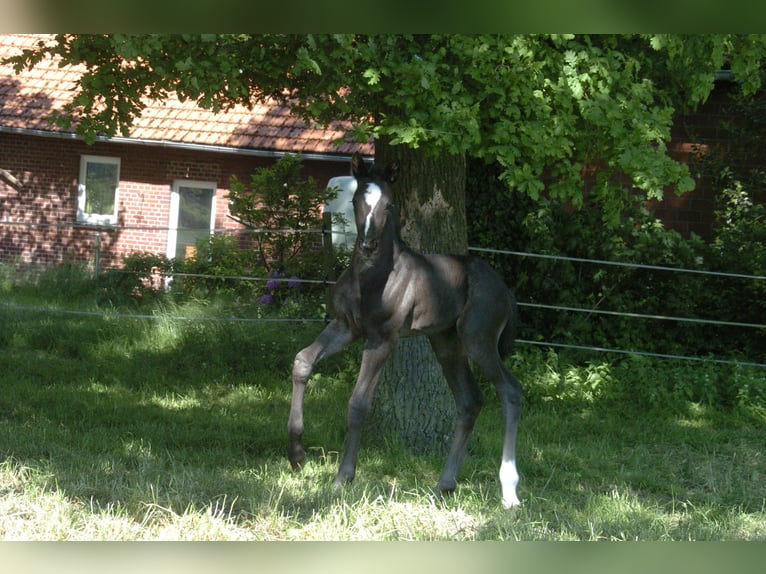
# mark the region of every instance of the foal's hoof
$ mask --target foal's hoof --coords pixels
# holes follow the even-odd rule
[[[342,474],[338,474],[332,483],[332,487],[337,490],[352,482],[354,477],[348,477]]]
[[[450,496],[454,494],[457,485],[447,485],[439,484],[431,490],[434,497],[438,500],[443,500]]]
[[[306,458],[305,451],[301,448],[293,450],[294,449],[290,449],[288,453],[288,458],[290,462],[293,471],[301,471],[305,463]]]
[[[507,510],[520,507],[521,503],[519,499],[514,495],[510,497],[504,497],[502,503],[504,508]]]
[[[445,490],[441,490],[437,487],[430,489],[430,492],[435,501],[446,501],[448,497],[452,495],[455,491]]]

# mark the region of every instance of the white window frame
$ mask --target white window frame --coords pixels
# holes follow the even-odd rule
[[[120,158],[116,157],[108,156],[82,155],[80,161],[80,168],[78,184],[78,197],[77,220],[80,223],[100,225],[116,225],[117,221],[120,177]],[[117,171],[114,192],[114,209],[112,213],[90,213],[86,211],[87,199],[86,179],[87,177],[87,168],[89,164],[99,164],[117,165]]]
[[[176,254],[178,230],[178,223],[180,204],[180,188],[185,187],[210,189],[212,193],[211,210],[209,226],[210,234],[214,234],[215,226],[217,195],[217,182],[192,180],[174,180],[171,192],[170,210],[169,217],[167,250],[166,254],[169,259],[175,258]]]

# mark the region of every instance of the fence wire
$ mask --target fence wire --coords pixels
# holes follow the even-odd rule
[[[235,228],[196,228],[176,226],[158,226],[154,225],[108,224],[99,225],[85,222],[80,223],[64,222],[40,222],[0,220],[0,225],[23,227],[63,229],[77,229],[85,231],[102,232],[145,231],[167,232],[172,231],[185,231],[199,233],[222,234],[320,234],[329,233],[329,230],[321,228],[312,228],[300,229],[288,228],[280,229],[247,227]]]
[[[1,310],[30,313],[54,314],[74,316],[97,317],[107,319],[134,320],[157,320],[187,322],[271,323],[328,323],[328,318],[310,318],[266,317],[255,318],[239,317],[194,317],[190,316],[129,313],[97,311],[63,309],[22,305],[0,304]],[[553,342],[518,339],[514,342],[523,345],[625,355],[709,363],[748,367],[766,368],[766,364],[762,363],[721,359],[710,357],[699,357],[600,347],[559,343]],[[554,306],[544,306],[550,308]]]
[[[11,311],[48,314],[56,314],[72,316],[98,317],[107,319],[146,320],[180,321],[191,322],[216,322],[249,323],[325,323],[327,319],[313,318],[263,317],[250,318],[246,317],[200,317],[176,315],[128,313],[101,311],[93,311],[70,309],[63,309],[47,307],[39,307],[22,305],[0,304],[0,309]]]
[[[152,314],[137,314],[49,308],[20,305],[0,304],[0,309],[19,312],[106,317],[116,319],[145,319],[152,320],[263,323],[314,323],[327,322],[327,319],[273,317],[269,318],[168,316]],[[472,252],[534,258],[678,273],[683,273],[759,281],[766,280],[766,276],[751,275],[654,265],[544,254],[472,246],[467,249]],[[518,302],[519,307],[526,308],[604,315],[637,319],[670,321],[758,329],[766,329],[765,324],[634,313],[523,302]],[[541,341],[519,339],[518,344],[604,353],[644,356],[666,359],[693,361],[766,368],[766,364],[754,362],[737,361],[715,358],[668,354]],[[292,281],[296,283],[331,285],[335,282],[328,279],[316,279],[273,277],[260,277],[240,275],[215,275],[177,272],[168,276],[262,282],[275,281]],[[197,231],[224,234],[242,233],[247,234],[269,233],[284,234],[302,233],[327,235],[342,233],[324,227],[313,229],[267,229],[239,228],[201,229]],[[91,227],[94,232],[131,230],[138,231],[171,231],[179,228],[167,226],[118,225],[102,227]],[[39,227],[90,229],[88,224],[0,221],[0,225]],[[111,271],[131,272],[115,268]]]
[[[734,278],[758,280],[766,280],[766,276],[762,276],[700,270],[676,267],[662,266],[593,259],[553,255],[522,252],[489,248],[475,247],[468,247],[469,251],[537,258],[585,263],[632,268],[664,271],[685,273]]]
[[[680,360],[709,363],[762,368],[766,368],[766,364],[762,363],[719,359],[712,357],[697,357],[681,355],[657,353],[652,352],[618,349],[558,343],[526,340],[517,338],[516,343],[527,345],[595,352],[627,355],[632,356],[641,356],[674,360]]]
[[[519,307],[554,310],[583,313],[590,315],[595,314],[654,320],[660,320],[678,322],[683,322],[721,326],[730,326],[762,329],[766,329],[766,324],[736,322],[693,318],[623,312],[584,308],[551,305],[531,303],[518,303]]]
[[[692,274],[750,280],[765,280],[765,276],[709,271],[684,268],[643,264],[533,253],[482,247],[468,247],[469,251],[521,257],[527,257],[639,269]],[[569,344],[545,341],[536,341],[517,339],[517,343],[526,345],[594,352],[629,355],[720,364],[766,368],[766,363],[730,360],[711,357],[700,357],[633,350],[617,349],[593,346]],[[615,316],[640,319],[657,320],[759,329],[766,329],[765,324],[714,320],[695,318],[645,314],[532,303],[526,302],[518,302],[519,307],[533,308],[569,312]]]

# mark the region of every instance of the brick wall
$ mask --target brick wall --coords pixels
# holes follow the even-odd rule
[[[38,265],[42,267],[68,260],[88,263],[94,260],[97,232],[101,240],[101,266],[106,267],[120,265],[123,257],[134,251],[165,253],[167,249],[171,191],[174,180],[216,181],[215,228],[235,229],[241,227],[228,216],[228,182],[233,174],[246,183],[255,168],[273,163],[273,159],[224,153],[177,149],[155,146],[101,142],[88,146],[79,140],[0,133],[0,169],[6,170],[20,185],[0,174],[0,261],[13,261],[27,266]],[[114,227],[95,227],[76,223],[78,178],[81,155],[111,156],[120,158],[120,185],[118,195],[118,225]],[[330,177],[348,173],[348,166],[343,163],[305,160],[304,174],[316,178],[318,185],[324,185]]]

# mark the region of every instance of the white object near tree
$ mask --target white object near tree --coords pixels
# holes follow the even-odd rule
[[[344,247],[349,250],[353,250],[356,237],[356,232],[354,210],[352,199],[356,190],[357,183],[355,178],[351,176],[340,176],[331,178],[326,187],[339,189],[337,197],[324,205],[324,213],[333,213],[332,224],[332,241],[333,247]],[[334,214],[340,214],[344,221],[340,222]]]

